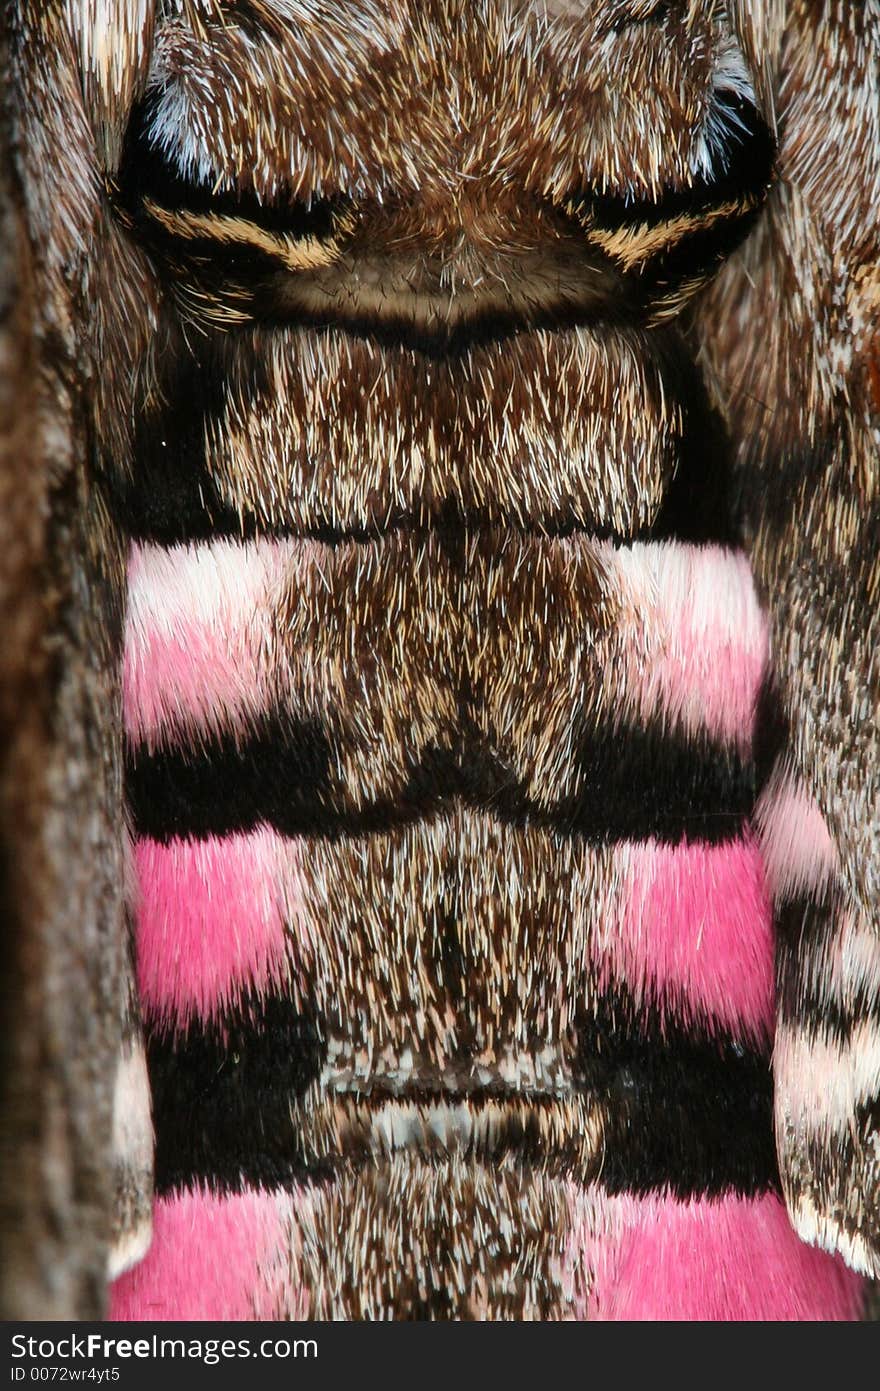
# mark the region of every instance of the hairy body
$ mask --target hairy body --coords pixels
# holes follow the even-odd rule
[[[93,956],[122,1045],[113,1098],[94,1087],[116,1173],[113,1311],[128,1317],[854,1317],[862,1292],[841,1261],[803,1246],[794,1231],[874,1273],[877,1235],[877,1010],[875,669],[876,405],[870,343],[876,330],[877,12],[826,5],[464,4],[145,4],[38,18],[23,4],[11,25],[24,205],[43,250],[39,336],[49,378],[73,377],[67,418],[86,577],[70,601],[101,619],[109,769],[101,851],[116,901],[91,911],[111,945]],[[820,164],[844,128],[865,176],[854,207]],[[80,112],[68,149],[38,97],[46,86]],[[64,161],[60,208],[46,201],[45,151]],[[132,875],[127,897],[121,871],[124,775]],[[126,986],[124,920],[134,925],[134,980]],[[845,568],[854,603],[832,593]]]

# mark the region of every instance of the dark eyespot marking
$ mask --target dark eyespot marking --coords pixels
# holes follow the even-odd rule
[[[545,303],[486,305],[470,316],[436,323],[435,306],[397,309],[391,296],[377,309],[335,294],[337,263],[345,286],[345,255],[358,256],[357,233],[369,210],[342,197],[304,201],[280,190],[270,203],[251,190],[222,188],[187,177],[164,150],[156,134],[158,93],[154,92],[132,115],[118,179],[110,193],[118,215],[153,256],[187,317],[224,329],[250,322],[296,322],[316,328],[341,326],[358,335],[380,336],[440,357],[524,329],[553,328],[593,322],[609,312],[659,322],[674,315],[743,239],[757,217],[773,178],[776,144],[749,96],[733,87],[716,91],[711,112],[712,140],[705,163],[685,186],[661,188],[651,196],[577,188],[556,207],[569,219],[568,233],[576,246],[571,222],[584,233],[584,264],[592,267],[589,285]],[[661,19],[670,7],[642,4],[627,7],[628,20],[639,23]]]
[[[715,167],[709,174],[699,173],[686,188],[664,190],[654,199],[589,192],[574,195],[569,206],[592,216],[599,225],[610,230],[634,224],[653,226],[681,215],[702,216],[729,202],[751,203],[763,201],[772,180],[776,150],[772,134],[752,102],[733,89],[721,89],[716,95],[714,110],[717,124],[728,131],[728,139]]]
[[[697,173],[686,187],[660,189],[655,197],[610,194],[593,189],[579,190],[564,202],[564,211],[581,225],[590,243],[611,259],[627,280],[640,302],[663,310],[675,307],[683,295],[702,284],[748,233],[764,202],[774,177],[775,143],[772,134],[752,101],[736,90],[723,89],[716,92],[712,122],[727,138],[719,140],[714,169]]]
[[[271,204],[262,200],[251,190],[218,189],[186,178],[164,152],[154,133],[156,98],[155,93],[134,110],[128,129],[119,173],[111,192],[116,213],[173,272],[190,276],[209,293],[213,283],[231,280],[248,289],[280,270],[294,272],[327,265],[338,256],[340,245],[350,225],[350,211],[344,199],[322,199],[306,202],[279,194]]]

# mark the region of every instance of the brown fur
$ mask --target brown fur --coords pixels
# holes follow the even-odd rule
[[[50,97],[40,101],[40,137],[33,131],[34,110],[19,105],[4,114],[4,218],[13,235],[4,250],[10,266],[5,351],[14,373],[4,379],[4,448],[2,528],[4,642],[2,673],[4,756],[0,794],[4,848],[4,933],[9,969],[4,974],[4,1152],[2,1178],[3,1309],[6,1316],[95,1317],[103,1307],[113,1196],[110,1178],[110,1092],[120,1029],[119,1008],[122,932],[121,780],[114,653],[118,653],[121,567],[118,543],[88,490],[86,468],[89,425],[83,411],[83,375],[73,299],[64,264],[70,249],[64,202],[53,198],[38,175],[42,147],[54,120],[62,123],[68,150],[76,123],[72,55],[48,12],[40,25],[17,13],[5,40],[16,93],[30,91],[20,69],[41,55]],[[78,170],[67,171],[74,200]],[[89,200],[80,198],[75,215],[81,216]]]
[[[612,676],[626,606],[609,595],[590,548],[566,570],[544,532],[576,524],[631,537],[656,521],[685,425],[669,377],[683,350],[678,326],[656,327],[700,293],[689,329],[737,443],[744,516],[755,570],[771,610],[774,651],[796,768],[832,827],[851,913],[875,933],[878,892],[876,355],[878,230],[877,5],[821,0],[730,6],[766,118],[779,125],[779,183],[758,229],[713,289],[702,291],[708,269],[653,293],[637,326],[536,328],[546,308],[604,309],[651,253],[706,221],[607,234],[582,219],[586,258],[575,266],[577,193],[586,185],[647,196],[688,183],[693,131],[708,110],[711,64],[728,40],[718,7],[673,3],[662,43],[645,3],[328,3],[317,22],[280,19],[269,0],[172,0],[160,24],[149,1],[86,0],[72,24],[62,5],[17,0],[6,23],[12,101],[2,120],[2,363],[11,363],[0,399],[0,572],[6,639],[0,671],[2,890],[8,913],[4,1083],[11,1145],[0,1162],[5,1312],[87,1317],[100,1313],[109,1242],[144,1215],[147,1173],[121,1170],[122,1229],[114,1232],[111,1088],[119,1048],[138,1034],[127,974],[119,668],[124,556],[107,499],[137,477],[139,432],[163,421],[181,364],[215,369],[223,390],[204,426],[207,479],[235,518],[320,532],[431,525],[450,496],[492,530],[457,554],[436,538],[386,537],[366,558],[343,545],[311,592],[284,594],[272,658],[290,697],[330,713],[342,750],[329,787],[336,803],[402,789],[406,748],[442,742],[471,700],[473,725],[541,805],[574,788],[573,719],[620,702]],[[444,880],[457,835],[479,927],[465,943],[482,1037],[466,1040],[494,1069],[525,1044],[535,1019],[563,1059],[579,976],[572,944],[621,867],[585,862],[532,827],[491,845],[482,822],[464,815],[369,842],[371,888],[387,883],[399,935],[387,957],[362,887],[358,844],[320,845],[305,866],[350,937],[328,953],[373,1012],[369,1038],[334,1019],[338,1090],[379,1041],[393,1062],[419,1030],[427,1075],[458,1067],[455,991],[440,968],[413,980],[394,973],[438,928],[405,891],[412,843],[419,873]],[[560,1197],[544,1175],[394,1154],[317,1195],[302,1250],[319,1309],[361,1317],[448,1307],[467,1250],[473,1317],[553,1317],[559,1305]],[[488,308],[520,316],[533,331],[444,360],[344,335],[248,324],[254,308],[239,284],[208,284],[189,223],[163,224],[174,251],[137,239],[156,210],[119,205],[129,111],[162,81],[170,84],[210,184],[266,203],[342,195],[350,207],[331,264],[294,285],[277,266],[260,293],[281,317],[294,304],[447,334]],[[877,1243],[876,1109],[854,1117],[845,1142],[789,1133],[783,1086],[778,1136],[786,1195],[805,1234],[871,1267]],[[533,901],[579,886],[584,900],[550,959],[527,911],[515,936],[492,903],[491,878],[520,874]],[[317,1153],[343,1134],[372,1149],[373,1103],[311,1096],[301,1105]],[[568,1142],[583,1118],[548,1104],[539,1123]],[[494,1233],[485,1255],[469,1238],[478,1223]],[[314,972],[328,1007],[337,978]],[[796,1028],[813,1041],[824,1025],[803,1017]],[[343,1218],[352,1237],[325,1258]],[[466,864],[476,845],[485,879]]]
[[[714,287],[700,310],[698,329],[739,447],[744,505],[755,571],[771,614],[774,653],[791,740],[791,758],[826,819],[837,847],[849,910],[864,931],[877,937],[880,894],[880,574],[879,410],[872,392],[872,355],[880,320],[876,289],[880,244],[880,14],[875,6],[797,0],[789,8],[778,100],[780,181],[761,226]],[[788,1078],[778,1097],[782,1175],[803,1234],[830,1247],[837,1243],[875,1270],[880,1198],[875,1105],[853,1110],[848,1136],[827,1137],[821,1146],[786,1123]],[[846,1038],[807,1012],[797,1023],[809,1041],[841,1047],[841,1087],[846,1087]],[[875,1008],[880,989],[880,965],[866,986]],[[833,949],[828,944],[813,968],[829,965]],[[835,1002],[831,984],[824,987],[829,1005]]]

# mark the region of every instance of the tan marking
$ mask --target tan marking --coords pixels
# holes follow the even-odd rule
[[[645,223],[608,232],[596,227],[589,219],[584,219],[584,225],[591,242],[621,264],[623,270],[628,271],[691,232],[704,230],[719,221],[745,215],[753,205],[752,200],[736,200],[712,209],[699,218],[681,214],[654,226]]]
[[[142,204],[146,212],[172,234],[186,238],[207,237],[218,242],[247,245],[279,259],[288,270],[296,272],[321,268],[329,265],[341,255],[341,247],[338,240],[325,240],[312,236],[298,238],[285,234],[274,234],[243,218],[185,212],[176,212],[163,208],[152,200],[146,198]],[[336,236],[346,228],[341,222]]]

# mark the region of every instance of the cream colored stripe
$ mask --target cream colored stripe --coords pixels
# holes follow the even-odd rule
[[[150,1086],[143,1044],[139,1040],[123,1048],[118,1064],[114,1084],[112,1122],[112,1151],[115,1179],[118,1186],[117,1199],[123,1205],[115,1215],[115,1235],[108,1254],[108,1279],[114,1279],[145,1256],[151,1240],[150,1202],[152,1181],[154,1137],[151,1114]]]
[[[811,1036],[785,1028],[779,1030],[774,1051],[774,1068],[777,1092],[776,1105],[777,1121],[817,1131],[849,1131],[857,1108],[880,1095],[880,1027],[874,1020],[864,1020],[853,1032],[848,1042],[840,1044],[821,1036]]]
[[[704,230],[719,221],[743,215],[751,208],[748,201],[738,200],[721,205],[697,218],[684,214],[652,226],[646,223],[605,232],[588,221],[584,224],[590,240],[607,254],[621,263],[624,270],[629,271],[633,266],[646,260],[687,234]]]
[[[166,209],[149,199],[144,199],[143,206],[146,212],[172,234],[187,238],[205,237],[219,242],[246,245],[278,258],[288,270],[297,271],[317,269],[333,263],[342,252],[337,240],[323,240],[313,236],[297,238],[287,234],[274,234],[243,218],[216,214],[198,214],[186,211],[177,212]]]
[[[769,886],[778,903],[805,893],[816,895],[823,890],[839,869],[838,856],[819,807],[796,773],[784,764],[777,766],[761,796],[756,813]]]

